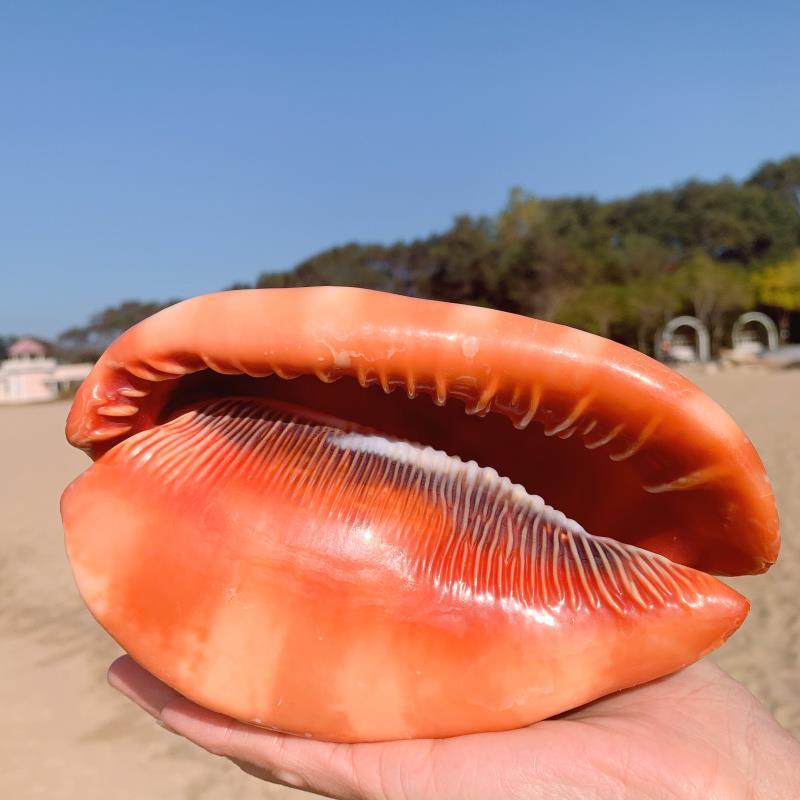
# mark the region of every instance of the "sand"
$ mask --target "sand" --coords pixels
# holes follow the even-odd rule
[[[800,370],[770,373],[754,369],[715,372],[693,371],[686,374],[722,405],[741,426],[752,440],[765,464],[777,498],[783,537],[779,560],[766,575],[729,579],[729,583],[750,599],[753,608],[743,626],[727,644],[711,656],[719,665],[747,686],[770,710],[781,724],[800,739]]]
[[[0,705],[5,715],[0,731],[0,797],[96,800],[100,798],[194,800],[309,797],[303,793],[263,784],[247,776],[225,760],[209,756],[163,730],[105,685],[105,670],[119,650],[87,614],[74,588],[64,553],[57,503],[61,489],[88,464],[84,456],[65,445],[62,433],[67,404],[57,403],[24,407],[0,407],[0,506],[4,513],[0,529]],[[731,581],[754,605],[746,624],[713,658],[728,671],[747,685],[794,735],[800,736],[800,407],[800,371],[772,374],[739,370],[714,373],[695,371],[690,375],[734,416],[752,438],[765,462],[777,494],[783,522],[784,544],[779,563],[765,576]]]

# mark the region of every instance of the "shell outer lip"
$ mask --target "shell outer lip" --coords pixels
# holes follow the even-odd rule
[[[751,443],[730,417],[698,388],[666,366],[617,343],[558,325],[489,309],[449,304],[345,287],[314,287],[293,289],[243,290],[205,295],[169,307],[124,333],[108,348],[78,392],[67,420],[67,439],[96,458],[127,436],[154,425],[178,378],[207,368],[223,374],[276,375],[289,379],[300,374],[316,374],[323,382],[347,376],[380,383],[387,391],[414,380],[409,395],[427,390],[436,401],[459,396],[474,413],[505,412],[518,427],[541,419],[549,436],[565,435],[587,410],[603,420],[622,419],[635,433],[623,449],[609,454],[637,458],[637,439],[652,425],[654,408],[660,418],[658,428],[648,434],[647,448],[660,447],[665,459],[698,466],[651,488],[657,492],[694,490],[693,480],[712,481],[721,494],[736,501],[746,522],[728,532],[731,537],[748,536],[754,543],[739,569],[721,574],[753,574],[765,571],[777,558],[780,539],[777,511],[765,469]],[[514,391],[528,404],[513,405]],[[503,410],[502,396],[509,398]]]

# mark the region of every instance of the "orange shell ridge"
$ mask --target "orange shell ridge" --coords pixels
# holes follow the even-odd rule
[[[163,311],[127,332],[109,347],[79,391],[66,425],[69,442],[88,451],[96,463],[66,490],[62,504],[68,551],[80,591],[95,617],[143,666],[196,702],[256,725],[345,742],[453,734],[521,726],[682,667],[722,643],[744,619],[748,602],[707,573],[760,573],[776,559],[780,537],[774,500],[761,462],[744,433],[709,397],[669,368],[616,343],[561,326],[495,311],[346,288],[230,291],[196,298]]]

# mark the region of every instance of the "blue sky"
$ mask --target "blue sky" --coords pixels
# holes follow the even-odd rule
[[[495,213],[514,184],[543,196],[590,193],[605,198],[673,184],[689,177],[743,177],[761,162],[800,151],[800,2],[781,2],[416,2],[49,2],[0,1],[0,333],[52,334],[121,299],[189,296],[253,278],[263,270],[286,268],[329,245],[354,240],[387,242],[444,229],[456,213]]]

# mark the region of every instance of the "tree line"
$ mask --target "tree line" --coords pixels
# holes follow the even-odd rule
[[[747,180],[688,181],[671,189],[643,192],[629,198],[603,202],[591,197],[540,198],[515,187],[503,209],[496,216],[458,216],[448,230],[422,239],[391,244],[350,243],[325,250],[286,271],[262,273],[252,284],[237,283],[228,288],[350,285],[454,302],[488,306],[579,327],[652,353],[655,331],[677,313],[692,313],[708,325],[715,350],[724,345],[734,316],[757,306],[776,317],[784,340],[800,331],[800,155],[761,165]],[[121,331],[175,300],[163,303],[131,301],[101,311],[86,324],[65,331],[54,345],[64,358],[94,357]]]

